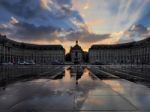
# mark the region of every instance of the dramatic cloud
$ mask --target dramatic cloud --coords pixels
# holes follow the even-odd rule
[[[89,48],[91,44],[108,44],[121,43],[140,40],[146,38],[150,35],[150,0],[0,0],[0,15],[1,13],[0,22],[0,33],[5,34],[10,38],[21,41],[26,42],[45,44],[49,44],[54,43],[67,45],[67,47],[72,45],[74,40],[79,40],[84,48],[85,49]]]
[[[127,42],[136,41],[147,38],[148,37],[150,37],[150,30],[142,25],[140,24],[136,24],[138,25],[134,25],[130,27],[127,31],[125,31],[121,38],[120,37],[119,44],[121,42],[122,43]]]
[[[81,24],[81,23],[85,23],[84,22],[82,18],[78,13],[77,11],[71,9],[71,5],[70,1],[72,0],[61,0],[63,1],[57,0],[18,0],[13,0],[13,2],[9,0],[1,0],[0,3],[0,7],[1,11],[0,12],[5,15],[2,16],[0,21],[2,20],[6,20],[6,22],[13,16],[19,20],[21,22],[23,22],[36,25],[37,26],[52,26],[60,28],[69,29],[79,30],[80,28],[81,27],[77,25],[72,22],[75,21]],[[45,5],[42,5],[43,4]]]
[[[90,32],[78,32],[76,33],[72,33],[66,36],[62,37],[61,36],[62,41],[73,41],[80,40],[80,42],[85,43],[83,42],[88,43],[93,43],[103,40],[110,38],[111,38],[111,35],[109,34],[98,35],[89,33]]]

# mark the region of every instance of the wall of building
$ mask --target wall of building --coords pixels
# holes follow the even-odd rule
[[[70,51],[71,57],[71,62],[75,64],[78,64],[83,62],[83,51],[81,47],[81,45],[80,47],[77,40],[75,46],[71,47]]]
[[[129,43],[125,44],[111,45],[93,45],[89,50],[89,62],[92,63],[98,62],[102,64],[150,64],[150,38],[147,38],[147,39],[137,42]]]
[[[26,61],[29,62],[33,61],[38,64],[50,64],[52,62],[58,60],[56,61],[64,62],[65,60],[65,52],[64,48],[60,45],[46,45],[48,46],[42,45],[38,45],[28,44],[16,42],[6,38],[6,36],[4,36],[0,35],[0,63],[12,62],[15,63]]]
[[[71,55],[71,60],[74,64],[75,60],[76,57],[78,59],[78,62],[81,62],[79,63],[83,62],[83,52],[80,50],[72,50]],[[76,55],[77,55],[78,56],[76,56]]]

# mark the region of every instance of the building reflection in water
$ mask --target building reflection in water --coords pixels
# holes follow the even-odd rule
[[[56,70],[60,70],[62,73],[63,69],[63,66],[58,67],[56,66],[0,66],[0,85],[3,86],[4,86],[14,81],[25,79],[29,79],[32,80],[33,78],[44,77],[42,76],[49,78],[49,76],[56,75],[54,74],[58,71]],[[53,77],[54,80],[63,78],[63,74],[61,73],[62,74],[55,77]]]

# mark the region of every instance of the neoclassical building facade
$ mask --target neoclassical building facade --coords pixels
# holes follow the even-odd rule
[[[39,45],[23,43],[17,42],[9,39],[4,35],[0,35],[0,63],[7,63],[9,62],[16,63],[24,61],[29,62],[29,61],[33,61],[37,64],[50,64],[54,61],[64,62],[65,60],[65,49],[60,45]]]
[[[76,41],[76,45],[72,47],[71,47],[70,51],[71,57],[71,62],[77,64],[79,64],[83,62],[83,51],[81,47],[81,46],[78,45],[78,41]]]
[[[97,62],[103,64],[150,64],[150,38],[147,38],[147,39],[135,42],[121,44],[111,45],[93,45],[89,50],[89,62],[91,63],[95,63]]]
[[[14,41],[9,39],[4,35],[0,35],[0,63],[9,63],[7,62],[16,63],[25,61],[28,62],[34,61],[37,64],[51,64],[51,63],[56,61],[64,63],[65,61],[65,49],[60,45],[39,45],[23,43]],[[150,38],[148,38],[143,40],[135,42],[121,44],[111,45],[92,45],[88,53],[89,63],[95,63],[97,62],[101,64],[150,64]],[[81,47],[81,46],[78,45],[78,41],[76,41],[76,45],[72,47],[71,46],[70,52],[71,58],[71,62],[79,64],[84,62],[84,52]]]

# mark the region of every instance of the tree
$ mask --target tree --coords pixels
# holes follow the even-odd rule
[[[69,53],[67,53],[65,57],[65,59],[67,62],[71,62],[71,54]]]

